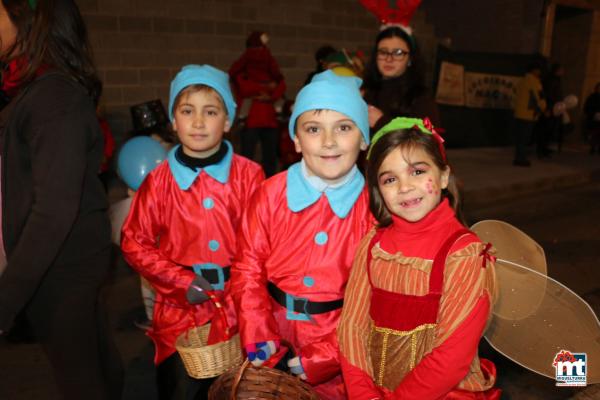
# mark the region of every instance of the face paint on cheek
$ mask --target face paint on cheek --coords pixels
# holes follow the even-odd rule
[[[426,188],[429,194],[432,194],[434,191],[434,187],[430,178],[426,185]]]

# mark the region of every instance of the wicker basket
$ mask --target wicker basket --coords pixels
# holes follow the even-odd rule
[[[242,355],[239,334],[232,335],[232,331],[228,325],[224,308],[219,299],[214,291],[205,291],[215,308],[214,318],[218,319],[221,324],[224,328],[224,336],[225,340],[211,345],[207,345],[211,324],[206,324],[202,326],[197,326],[180,335],[176,340],[175,347],[179,354],[190,377],[198,379],[202,379],[215,377],[232,368],[242,363]],[[194,320],[193,313],[190,317]]]
[[[220,342],[210,345],[206,345],[208,336],[210,331],[210,323],[202,326],[193,328],[178,337],[175,346],[183,362],[189,376],[198,379],[202,379],[215,377],[232,368],[242,363],[242,355],[239,334],[236,334],[226,341]]]
[[[265,367],[252,367],[247,359],[240,367],[238,367],[226,372],[217,379],[211,386],[208,395],[209,400],[240,400],[244,399],[269,400],[319,400],[318,396],[309,385],[303,382],[298,378],[276,369]]]

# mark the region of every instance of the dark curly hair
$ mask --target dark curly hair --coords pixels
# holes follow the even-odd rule
[[[42,66],[48,66],[58,70],[70,76],[84,87],[97,104],[102,91],[102,83],[98,77],[92,58],[92,53],[88,38],[86,26],[74,0],[39,0],[33,9],[28,0],[1,0],[10,18],[17,30],[16,42],[0,56],[0,61],[7,63],[12,58],[19,56],[25,56],[28,62],[25,70],[21,72],[20,80],[23,85],[34,79],[37,70]]]

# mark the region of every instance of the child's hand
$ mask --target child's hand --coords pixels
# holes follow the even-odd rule
[[[302,366],[299,355],[295,357],[290,359],[287,363],[289,368],[292,373],[293,374],[299,377],[301,379],[306,381],[307,377]]]
[[[260,366],[266,361],[274,354],[277,352],[279,345],[278,341],[269,341],[265,342],[262,342],[251,344],[244,347],[248,356],[249,361],[256,367]]]
[[[207,291],[213,291],[214,289],[206,279],[201,276],[197,275],[196,276],[188,288],[186,295],[187,300],[192,304],[201,304],[208,300],[209,298]]]

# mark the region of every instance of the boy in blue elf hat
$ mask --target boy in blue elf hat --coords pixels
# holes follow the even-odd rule
[[[256,365],[268,361],[299,376],[313,386],[322,399],[345,399],[345,392],[341,376],[335,330],[340,315],[344,292],[355,250],[361,238],[368,230],[370,221],[365,181],[355,164],[360,151],[367,148],[369,137],[367,104],[362,100],[359,90],[361,79],[338,76],[330,71],[315,75],[312,81],[299,92],[289,124],[289,131],[297,151],[302,154],[302,161],[264,182],[258,190],[244,215],[238,238],[238,251],[232,269],[232,293],[237,309],[242,341],[251,362]],[[278,351],[283,340],[293,355],[279,359],[283,351]]]
[[[171,399],[174,393],[183,389],[187,398],[206,398],[208,387],[212,380],[194,380],[185,374],[180,357],[175,351],[175,342],[178,336],[193,327],[212,322],[209,342],[217,342],[228,338],[222,320],[215,319],[215,308],[209,301],[205,291],[215,291],[218,299],[225,307],[228,327],[236,330],[237,324],[229,292],[230,267],[236,246],[236,231],[243,210],[248,206],[251,195],[264,179],[264,173],[259,165],[233,153],[232,145],[222,137],[230,128],[235,116],[235,105],[226,73],[207,65],[187,65],[181,69],[171,84],[168,114],[180,143],[169,152],[166,160],[148,175],[135,195],[130,213],[123,227],[121,247],[127,262],[153,285],[156,292],[153,325],[148,334],[154,341],[156,350],[157,379],[160,399]]]

